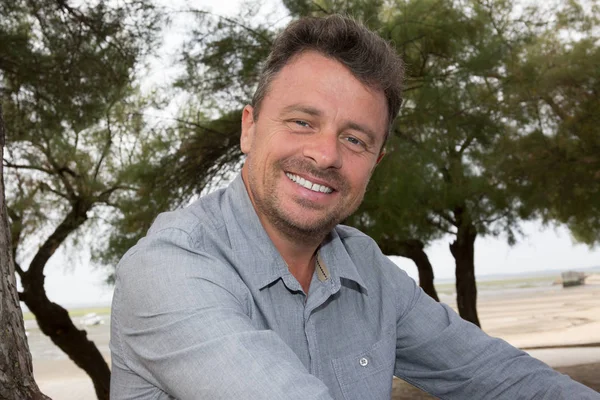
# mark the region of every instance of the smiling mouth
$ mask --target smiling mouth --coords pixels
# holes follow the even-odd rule
[[[305,188],[316,192],[328,194],[333,192],[333,189],[329,187],[315,183],[314,183],[299,176],[286,172],[286,176],[291,180],[297,184]]]

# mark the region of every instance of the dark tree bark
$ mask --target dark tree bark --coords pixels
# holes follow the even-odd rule
[[[0,328],[0,399],[13,400],[27,400],[50,399],[41,393],[34,379],[31,355],[29,351],[16,285],[15,272],[12,256],[7,211],[4,194],[3,165],[0,163]],[[3,158],[3,152],[5,140],[4,122],[1,103],[0,106],[0,158]]]
[[[411,259],[417,267],[419,275],[419,285],[430,297],[439,302],[439,298],[434,285],[434,274],[432,266],[424,249],[424,244],[419,240],[414,239],[404,240],[384,239],[379,242],[380,248],[384,254],[396,254],[403,257]]]
[[[439,302],[439,298],[434,285],[434,274],[432,266],[424,249],[424,245],[421,241],[412,239],[403,241],[401,248],[403,250],[401,256],[409,258],[416,264],[419,276],[419,285],[430,297]]]
[[[462,207],[457,207],[454,211],[455,217],[458,223],[456,238],[454,242],[449,246],[452,254],[455,260],[456,270],[455,268],[456,280],[457,304],[460,316],[464,319],[480,327],[477,311],[477,291],[474,270],[474,244],[476,239],[477,233],[476,229],[469,217]]]
[[[34,257],[27,271],[21,274],[23,289],[21,299],[35,316],[41,331],[51,339],[53,343],[68,355],[71,360],[88,374],[92,380],[98,400],[109,400],[110,371],[108,365],[100,352],[92,341],[88,340],[86,331],[77,329],[65,308],[48,300],[44,287],[44,278],[43,269],[49,259],[67,236],[83,224],[87,219],[87,213],[91,207],[90,203],[76,200],[71,211],[62,222],[40,248]]]

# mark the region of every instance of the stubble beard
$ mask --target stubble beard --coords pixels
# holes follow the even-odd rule
[[[266,181],[263,187],[264,193],[257,193],[256,188],[260,187],[260,183],[255,181],[260,178],[249,172],[250,188],[253,195],[255,205],[260,213],[264,215],[275,228],[289,239],[304,243],[321,242],[334,228],[338,224],[354,212],[360,202],[350,210],[344,201],[340,201],[334,208],[324,214],[323,218],[313,222],[302,221],[300,216],[287,213],[276,189],[276,182],[280,179],[284,171],[303,172],[333,184],[340,193],[342,199],[346,197],[350,190],[346,180],[335,170],[322,171],[314,168],[310,162],[296,159],[288,159],[277,162],[266,175]],[[308,212],[316,208],[313,203],[306,199],[294,199],[294,201]],[[360,198],[364,197],[364,191]]]

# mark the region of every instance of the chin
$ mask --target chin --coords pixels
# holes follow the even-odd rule
[[[309,220],[301,218],[291,218],[283,218],[278,225],[286,227],[283,229],[289,233],[287,234],[294,233],[289,236],[299,237],[316,239],[322,237],[328,234],[339,222],[337,219],[328,218],[312,219]]]

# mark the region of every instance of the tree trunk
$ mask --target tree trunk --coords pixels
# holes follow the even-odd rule
[[[73,362],[87,373],[92,380],[98,400],[108,400],[109,396],[110,376],[110,370],[102,355],[93,342],[87,339],[87,332],[76,327],[68,314],[67,310],[49,300],[44,289],[44,278],[43,270],[46,263],[66,237],[86,221],[90,205],[84,201],[75,201],[72,205],[72,210],[50,236],[42,245],[31,262],[27,271],[20,274],[23,287],[21,299],[35,316],[40,330],[51,339],[53,343],[66,353]]]
[[[402,250],[400,255],[404,257],[409,258],[416,264],[418,270],[420,287],[431,297],[436,301],[439,302],[439,298],[434,285],[434,274],[432,266],[427,255],[424,251],[424,244],[418,240],[411,239],[402,241],[400,249]]]
[[[73,362],[87,373],[92,380],[97,398],[101,400],[109,400],[110,370],[101,353],[92,341],[88,340],[86,331],[77,329],[70,317],[66,309],[50,301],[43,290],[31,290],[31,283],[24,279],[22,285],[30,290],[24,291],[24,300],[26,305],[35,316],[40,329],[45,335],[49,336],[53,343],[66,353]]]
[[[468,218],[464,218],[463,211],[455,211],[455,215],[460,222],[458,228],[455,241],[449,246],[452,254],[455,260],[456,270],[455,269],[456,280],[457,304],[460,316],[464,319],[480,327],[481,326],[478,318],[476,305],[477,301],[477,291],[474,270],[474,245],[477,234],[476,228]]]
[[[13,400],[29,399],[33,400],[50,399],[41,393],[34,379],[31,355],[29,351],[16,285],[15,273],[12,255],[6,206],[4,194],[3,165],[0,163],[0,328],[0,399]],[[3,151],[5,140],[4,122],[1,103],[0,106],[0,158],[3,159]]]
[[[411,259],[417,267],[419,275],[419,285],[430,297],[439,302],[439,298],[434,285],[434,274],[432,266],[427,255],[424,251],[424,245],[420,240],[412,239],[404,240],[382,239],[379,244],[381,249],[384,254],[396,254],[403,257]]]
[[[87,331],[77,329],[70,317],[66,309],[50,301],[46,294],[44,286],[44,267],[60,245],[68,236],[86,222],[87,214],[93,203],[83,198],[74,197],[71,202],[72,209],[49,237],[45,241],[38,250],[26,271],[19,271],[23,288],[20,298],[34,315],[41,331],[51,339],[53,343],[66,353],[73,362],[87,373],[93,382],[97,398],[101,400],[109,400],[110,370],[102,355],[93,342],[87,339]]]

